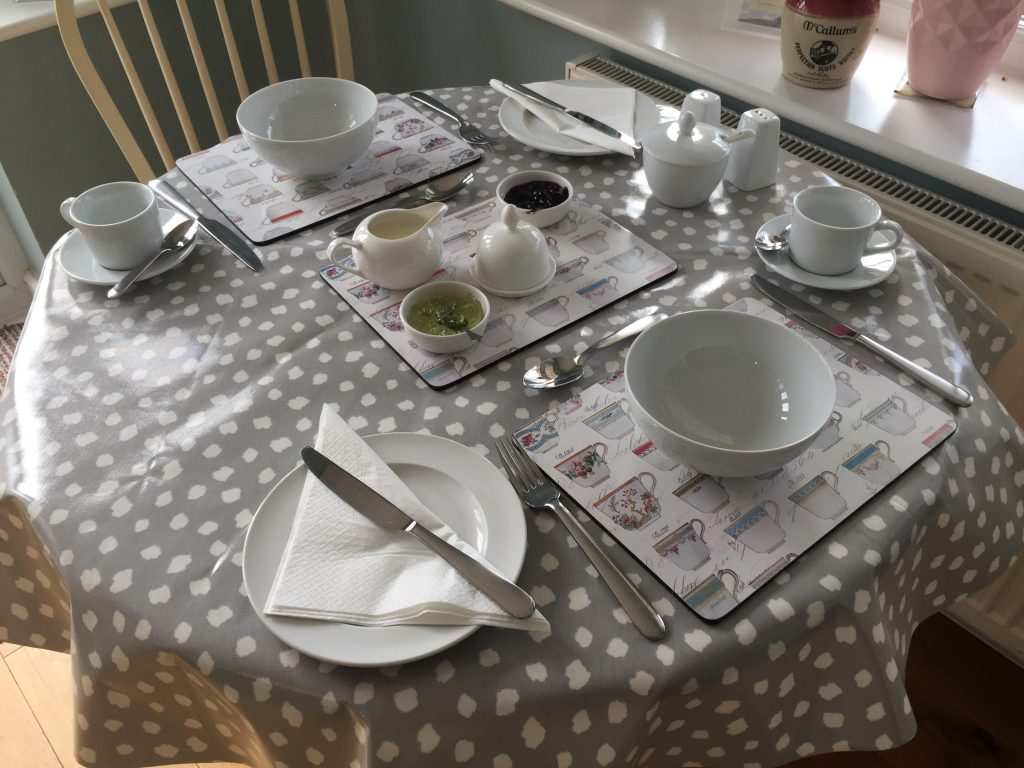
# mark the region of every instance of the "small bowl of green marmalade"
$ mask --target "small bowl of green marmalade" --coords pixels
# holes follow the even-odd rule
[[[470,284],[454,281],[438,281],[424,284],[409,292],[401,302],[399,313],[404,327],[419,347],[430,352],[448,354],[466,350],[474,344],[484,332],[490,315],[490,305],[485,293]]]

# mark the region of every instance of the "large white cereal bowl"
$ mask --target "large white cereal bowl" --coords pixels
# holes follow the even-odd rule
[[[630,348],[625,365],[626,392],[633,419],[659,450],[702,473],[720,477],[756,476],[776,469],[803,453],[829,420],[837,393],[831,369],[820,353],[806,340],[781,324],[743,313],[724,310],[695,310],[670,317],[641,334]]]
[[[377,98],[373,92],[359,83],[336,78],[314,77],[277,82],[253,93],[238,106],[236,117],[241,132],[259,158],[287,174],[300,177],[329,175],[340,171],[363,155],[371,143],[377,123]]]

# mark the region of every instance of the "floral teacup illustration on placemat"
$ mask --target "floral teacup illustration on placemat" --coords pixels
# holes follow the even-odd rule
[[[566,235],[576,231],[578,224],[578,217],[579,215],[577,210],[570,210],[564,217],[554,224],[546,228],[546,231],[561,235]]]
[[[225,181],[222,186],[225,188],[232,188],[248,184],[257,180],[257,175],[247,168],[230,170],[225,177]]]
[[[717,479],[705,474],[697,474],[687,480],[673,491],[674,495],[704,514],[713,514],[717,512],[729,503],[730,499],[727,491]]]
[[[625,389],[625,384],[624,371],[619,370],[599,382],[602,387],[613,393],[623,393]]]
[[[836,388],[837,392],[836,399],[836,405],[843,407],[848,407],[860,401],[861,397],[861,393],[856,388],[852,386],[850,374],[846,371],[839,371],[835,373]]]
[[[557,268],[554,280],[560,282],[569,282],[582,276],[589,260],[589,256],[580,256],[561,265]]]
[[[388,300],[391,296],[391,291],[376,284],[371,282],[365,282],[348,289],[348,293],[355,298],[363,303],[374,304]]]
[[[568,415],[580,409],[583,404],[583,399],[581,394],[576,394],[561,403],[558,410],[564,415]]]
[[[401,175],[428,165],[429,161],[422,156],[410,154],[403,154],[396,161],[396,166],[393,172],[394,175]]]
[[[428,129],[428,123],[421,118],[413,117],[398,122],[394,127],[394,131],[392,138],[396,140],[412,136],[422,132]]]
[[[898,395],[893,395],[863,416],[863,420],[873,424],[884,431],[896,436],[900,436],[908,434],[917,426],[915,418],[909,414],[906,401]]]
[[[370,316],[388,330],[394,332],[398,332],[404,329],[399,310],[401,302],[398,302],[375,312]]]
[[[440,361],[421,371],[422,377],[434,386],[442,386],[457,379],[465,369],[468,363],[464,357],[458,356],[454,356]]]
[[[568,304],[570,299],[566,296],[558,296],[528,310],[526,314],[541,324],[551,328],[559,327],[569,320]]]
[[[618,278],[614,276],[608,276],[576,290],[577,295],[588,300],[593,304],[598,304],[609,301],[607,300],[618,295],[617,284],[618,286]]]
[[[575,483],[584,487],[590,487],[600,484],[610,477],[610,469],[605,459],[607,452],[607,446],[603,443],[594,443],[582,449],[556,465],[556,469]]]
[[[750,509],[725,528],[725,533],[746,547],[756,552],[764,554],[772,552],[785,542],[785,532],[779,524],[780,510],[778,504],[771,500],[764,500]]]
[[[510,342],[514,335],[515,317],[511,314],[506,314],[490,319],[482,337],[481,343],[488,346],[495,347],[501,346]]]
[[[726,615],[738,605],[736,594],[739,588],[740,580],[737,574],[730,569],[722,569],[695,586],[684,598],[684,602],[701,617],[707,620],[716,620]],[[727,589],[723,576],[728,576],[733,582],[733,586]]]
[[[373,157],[379,159],[388,155],[401,151],[401,146],[391,141],[376,141],[371,144],[368,150],[368,154]]]
[[[549,235],[545,235],[545,241],[552,255],[557,260],[560,255],[560,248],[557,240],[553,237]]]
[[[557,446],[559,435],[556,425],[557,416],[549,411],[514,433],[515,438],[526,450],[536,453],[546,452]]]
[[[378,120],[383,121],[390,120],[402,115],[404,111],[400,108],[394,107],[383,107],[378,114]]]
[[[825,470],[814,477],[789,496],[790,500],[800,507],[822,519],[832,520],[846,512],[848,508],[846,500],[838,491],[838,476],[833,472]]]
[[[452,144],[452,140],[442,135],[436,134],[420,138],[420,153],[428,153]]]
[[[657,469],[665,471],[669,471],[678,466],[680,462],[659,451],[651,440],[646,439],[633,449],[633,453]]]
[[[219,155],[212,155],[203,159],[197,172],[204,175],[215,172],[229,166],[236,164],[236,160],[231,158]]]
[[[240,201],[242,205],[247,207],[271,200],[277,197],[281,196],[281,192],[266,184],[257,184],[246,189],[240,197]]]
[[[295,186],[292,200],[298,202],[330,191],[330,189],[326,184],[319,180],[310,180],[299,183]]]
[[[461,148],[453,151],[449,156],[450,160],[453,165],[459,165],[475,158],[477,154],[474,150],[467,148]]]
[[[607,234],[605,230],[600,230],[575,239],[572,241],[575,246],[592,255],[598,255],[603,253],[608,250],[609,246],[607,242]]]
[[[656,552],[670,561],[681,570],[695,570],[710,559],[710,551],[704,540],[705,525],[701,520],[695,519],[686,523],[653,545]]]
[[[846,469],[858,475],[876,489],[883,487],[897,478],[900,473],[900,467],[891,459],[891,446],[886,442],[881,440],[868,445],[841,464]]]
[[[594,503],[594,507],[623,529],[633,531],[641,530],[661,516],[660,503],[653,493],[656,483],[655,475],[647,472],[642,472],[631,478],[614,490],[606,494]]]
[[[643,269],[647,263],[647,259],[642,248],[638,246],[634,246],[618,254],[607,259],[605,263],[618,271],[629,274],[635,273]]]
[[[622,401],[617,401],[599,410],[582,421],[586,425],[608,439],[617,440],[625,437],[633,432],[635,425],[632,419],[625,409]]]
[[[858,371],[864,374],[869,375],[877,376],[878,372],[866,365],[858,358],[851,353],[847,352],[837,357],[837,361],[850,368]]]
[[[822,452],[826,451],[838,443],[842,438],[839,426],[842,420],[842,416],[840,413],[833,411],[826,425],[811,444],[810,449]]]

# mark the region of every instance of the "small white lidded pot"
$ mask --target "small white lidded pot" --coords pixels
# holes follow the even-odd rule
[[[505,177],[497,186],[496,195],[501,206],[511,204],[505,197],[512,188],[526,183],[538,181],[554,183],[564,188],[568,194],[564,201],[552,207],[535,210],[531,210],[515,206],[516,211],[524,221],[540,228],[549,227],[559,222],[567,215],[573,204],[574,189],[569,181],[563,176],[554,172],[538,170],[532,170],[513,173]]]
[[[406,331],[419,347],[427,351],[440,354],[451,354],[463,351],[473,346],[485,332],[490,316],[490,303],[485,294],[477,288],[469,284],[456,281],[437,281],[427,283],[409,292],[402,301],[399,307],[399,314]],[[444,297],[470,298],[479,304],[483,312],[481,320],[469,329],[473,334],[462,332],[445,335],[435,335],[418,330],[409,323],[410,313],[422,302]]]
[[[513,205],[507,204],[501,212],[500,220],[488,226],[481,235],[471,270],[474,280],[486,291],[498,296],[514,298],[526,296],[541,290],[549,284],[554,277],[557,265],[544,236],[537,227],[525,221],[526,217]]]
[[[641,137],[643,148],[643,163],[649,186],[655,198],[668,207],[685,208],[697,206],[708,200],[724,177],[732,143],[753,138],[755,134],[751,130],[737,131],[697,122],[692,112],[683,111],[677,121],[662,123],[652,128]]]

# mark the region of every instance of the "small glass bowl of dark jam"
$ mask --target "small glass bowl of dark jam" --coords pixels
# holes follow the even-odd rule
[[[563,219],[572,207],[573,187],[566,178],[556,173],[547,171],[523,171],[506,176],[498,185],[497,194],[500,202],[514,205],[520,213],[522,220],[542,228],[551,226]]]

